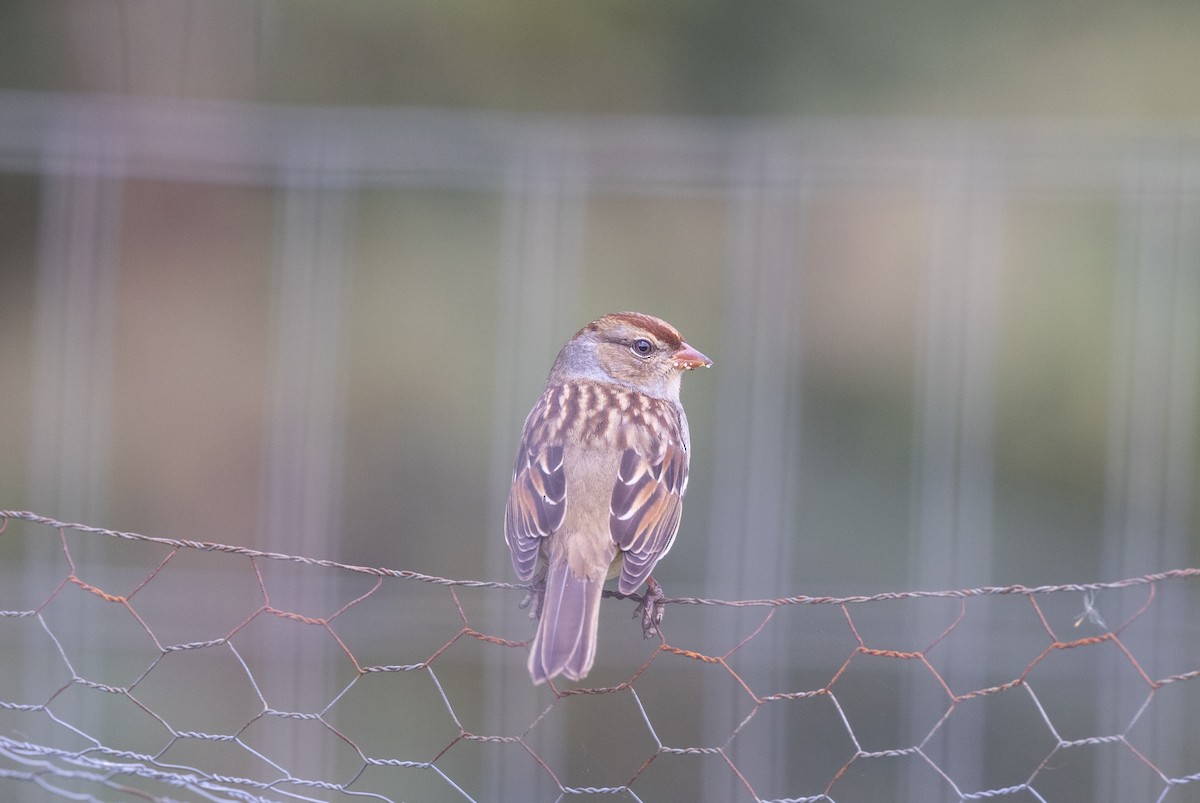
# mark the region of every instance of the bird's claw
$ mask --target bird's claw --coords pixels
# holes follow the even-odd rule
[[[659,626],[663,620],[665,596],[659,583],[651,577],[647,581],[647,590],[635,612],[635,619],[640,613],[644,638],[649,638],[653,635],[663,638]]]
[[[529,589],[519,604],[519,609],[524,609],[534,603],[528,617],[536,622],[540,617],[544,602],[548,565],[543,565],[533,578]]]

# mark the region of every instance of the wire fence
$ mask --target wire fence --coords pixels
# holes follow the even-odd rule
[[[0,798],[45,800],[44,784],[71,798],[338,798],[548,800],[602,788],[628,800],[753,800],[1200,800],[1196,699],[1197,589],[1189,571],[1156,571],[1195,564],[1200,341],[1200,133],[1193,124],[1084,121],[517,115],[491,110],[341,108],[0,90],[0,199],[11,212],[0,290],[7,394],[0,395],[5,504],[87,522],[123,520],[265,551],[114,533],[16,514],[1,541],[0,711],[8,771],[40,780],[0,779]],[[511,576],[503,539],[481,537],[500,521],[518,428],[555,348],[591,314],[635,305],[654,288],[679,306],[654,308],[718,360],[718,369],[686,390],[696,450],[684,537],[669,566],[666,641],[643,641],[630,601],[605,602],[597,663],[584,689],[532,688],[522,662],[530,630],[517,585],[445,579]],[[459,321],[457,351],[475,362],[451,369],[429,356],[429,339],[449,318]],[[295,555],[425,567],[441,577],[345,566]],[[1035,586],[977,589],[999,577]]]
[[[602,630],[602,661],[587,685],[512,688],[517,715],[496,731],[480,731],[478,672],[487,670],[484,652],[523,666],[529,632],[488,631],[477,625],[486,606],[516,606],[525,585],[460,579],[65,523],[30,512],[2,510],[4,546],[24,557],[8,567],[0,591],[0,789],[5,799],[145,800],[499,800],[482,752],[502,751],[505,765],[523,765],[529,780],[522,799],[539,800],[604,794],[632,800],[699,799],[697,763],[719,766],[734,781],[737,800],[805,802],[898,799],[905,775],[924,774],[936,800],[1000,799],[1050,801],[1110,799],[1096,782],[1100,765],[1120,773],[1143,800],[1194,800],[1200,775],[1196,730],[1172,730],[1172,717],[1195,721],[1200,663],[1194,623],[1176,623],[1165,633],[1149,614],[1161,606],[1195,601],[1200,568],[1179,569],[1109,582],[742,600],[671,598],[660,641],[640,645],[640,627],[607,610],[608,625],[625,624],[625,641]],[[1100,731],[1088,679],[1097,671],[1112,673],[1138,699],[1115,732]],[[738,715],[720,742],[700,741],[692,716],[716,687],[735,698]],[[879,723],[900,716],[901,690],[916,683],[936,689],[934,706],[903,715],[925,724],[915,742]],[[946,663],[947,644],[982,626],[989,648],[974,667]],[[546,749],[538,733],[553,719],[564,720],[574,759]],[[790,642],[786,666],[770,666],[755,647],[771,631]],[[953,749],[958,730],[976,731],[982,718],[987,750],[964,756]],[[933,603],[943,619],[929,634],[894,625],[920,619],[910,608]],[[723,614],[737,617],[737,640],[722,644],[703,636]],[[1183,664],[1165,663],[1158,647],[1165,638],[1187,642]],[[703,627],[674,626],[690,608]],[[324,669],[313,676],[298,671],[295,657]],[[794,736],[784,745],[771,737],[781,728]],[[899,620],[878,614],[899,604]]]

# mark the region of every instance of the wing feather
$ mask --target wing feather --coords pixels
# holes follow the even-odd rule
[[[657,426],[650,428],[651,437],[628,438],[629,443],[622,456],[610,503],[610,533],[623,555],[619,586],[621,593],[634,593],[652,572],[655,565],[671,547],[678,529],[688,470],[688,453],[684,426],[672,408],[656,417]]]
[[[547,415],[550,394],[546,393],[537,402],[526,421],[514,466],[513,479],[506,507],[505,535],[517,577],[527,582],[533,575],[542,538],[556,531],[562,524],[566,506],[566,480],[563,468],[563,445]]]

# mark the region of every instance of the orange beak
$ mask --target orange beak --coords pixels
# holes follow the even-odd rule
[[[676,368],[687,371],[702,367],[708,367],[712,365],[712,361],[700,352],[684,342],[681,347],[673,356],[673,363]]]

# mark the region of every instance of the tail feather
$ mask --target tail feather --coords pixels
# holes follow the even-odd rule
[[[604,577],[590,578],[576,576],[562,560],[554,563],[549,568],[541,614],[528,658],[528,667],[533,683],[539,684],[561,673],[571,680],[580,680],[590,671],[594,660],[597,640],[598,614]]]

